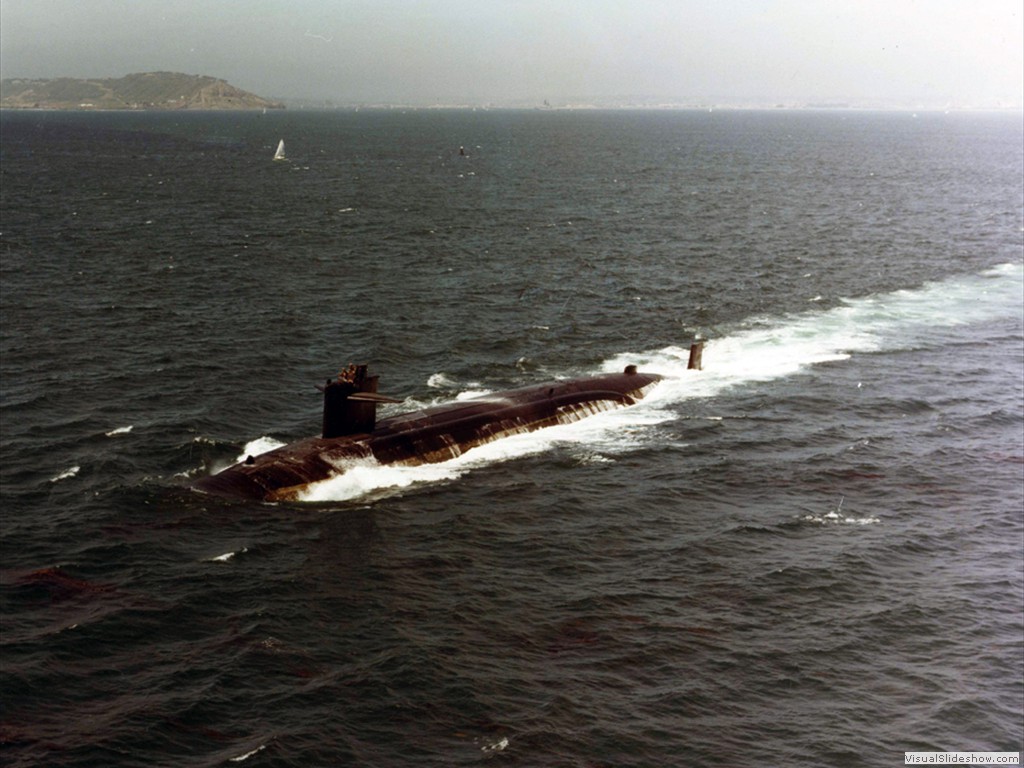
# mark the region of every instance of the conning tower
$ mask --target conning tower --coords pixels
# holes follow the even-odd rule
[[[378,376],[369,376],[367,364],[349,366],[340,372],[335,380],[328,379],[325,385],[316,387],[324,394],[322,438],[332,438],[372,432],[376,422],[376,407],[379,402],[400,402],[377,393]]]

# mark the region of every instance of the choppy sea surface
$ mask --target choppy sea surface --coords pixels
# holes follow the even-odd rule
[[[0,554],[0,763],[6,766],[890,766],[908,751],[1024,749],[1024,146],[1020,114],[804,112],[369,112],[255,114],[0,113]],[[365,467],[317,486],[307,501],[273,505],[217,499],[189,490],[189,483],[246,455],[319,431],[318,384],[352,361],[381,374],[381,391],[403,400],[384,414],[540,381],[638,366],[667,376],[643,403],[570,425],[497,442],[444,464],[415,468]],[[706,339],[703,371],[686,371],[687,346]],[[289,161],[270,161],[283,137]]]

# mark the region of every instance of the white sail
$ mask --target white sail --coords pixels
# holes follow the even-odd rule
[[[280,140],[273,158],[275,161],[280,160],[286,160],[285,151],[285,147],[283,139]]]

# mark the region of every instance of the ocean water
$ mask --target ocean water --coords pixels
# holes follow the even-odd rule
[[[1020,751],[1024,744],[1024,148],[1021,115],[827,112],[565,112],[371,111],[264,114],[0,113],[0,762],[6,766],[882,766],[902,764],[904,750]],[[273,505],[217,499],[189,490],[190,482],[249,454],[319,431],[319,383],[350,362],[368,362],[398,412],[480,392],[637,365],[668,377],[638,406],[492,444],[444,464],[415,468],[367,466],[314,487],[306,501]],[[703,371],[685,370],[692,340],[706,340]],[[270,161],[281,137],[290,161]]]

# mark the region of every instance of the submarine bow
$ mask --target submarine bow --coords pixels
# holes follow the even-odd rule
[[[509,436],[576,421],[593,414],[632,405],[663,378],[658,374],[637,372],[635,366],[628,366],[624,372],[539,384],[423,409],[376,421],[376,406],[383,402],[398,402],[377,393],[377,376],[369,376],[365,365],[351,366],[319,388],[325,394],[322,436],[307,438],[243,461],[198,481],[193,487],[202,492],[224,496],[265,501],[296,500],[307,486],[342,473],[355,462],[373,460],[381,464],[408,466],[446,461],[475,447]]]

